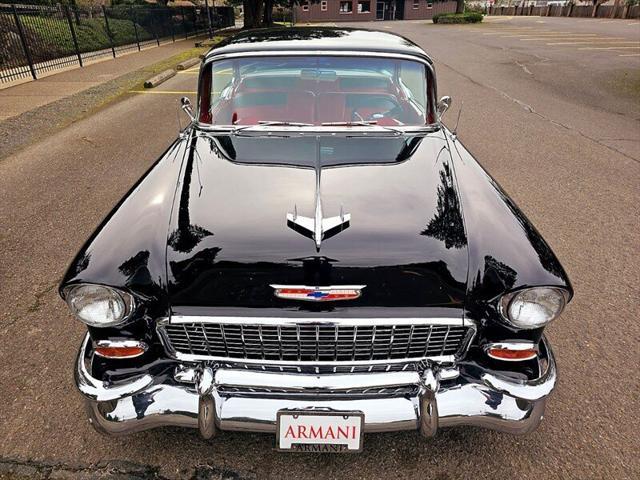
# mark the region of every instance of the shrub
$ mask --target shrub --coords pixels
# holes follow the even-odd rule
[[[62,18],[41,17],[33,16],[27,20],[23,20],[25,33],[28,37],[34,61],[41,61],[65,55],[72,55],[75,51],[67,20]],[[90,52],[110,48],[111,44],[105,27],[104,18],[100,17],[82,18],[79,25],[74,23],[74,27],[81,52]],[[116,46],[123,45],[136,42],[135,29],[133,23],[129,20],[124,20],[116,18],[109,18],[109,26]],[[138,25],[138,35],[142,41],[153,36],[145,30],[142,26]]]
[[[434,15],[433,19],[433,23],[442,24],[450,24],[473,23],[480,23],[483,19],[483,14],[476,12],[466,12],[468,13],[458,14],[452,13],[438,14]]]

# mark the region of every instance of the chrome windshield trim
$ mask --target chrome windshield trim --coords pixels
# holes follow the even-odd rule
[[[339,56],[387,58],[414,61],[421,63],[428,69],[431,76],[433,96],[430,103],[435,107],[438,96],[435,69],[429,58],[407,54],[386,52],[339,50],[318,50],[314,51],[294,50],[275,51],[245,52],[237,52],[217,55],[213,53],[206,57],[201,64],[200,70],[198,75],[197,110],[196,118],[200,119],[200,107],[201,103],[200,90],[202,75],[209,64],[217,61],[236,58],[279,56]],[[392,127],[407,134],[410,128],[423,129],[415,134],[429,133],[429,131],[436,131],[442,128],[442,124],[437,119],[434,123],[422,126],[404,127]],[[356,127],[330,127],[326,126],[319,132],[324,132],[329,135],[333,132],[353,132]],[[199,120],[193,123],[196,128],[204,130],[208,127],[214,127],[214,125],[202,124]],[[283,126],[267,127],[268,131],[275,132],[282,131]],[[296,127],[296,129],[305,128],[319,128],[315,127]],[[428,90],[426,95],[431,96]]]
[[[271,136],[275,137],[282,136],[290,137],[295,136],[301,137],[306,136],[336,136],[336,134],[342,134],[350,136],[369,137],[399,137],[405,135],[427,135],[441,130],[441,124],[405,126],[393,126],[393,131],[388,127],[375,125],[367,126],[332,126],[324,125],[302,126],[278,125],[244,125],[240,127],[236,125],[219,125],[207,124],[196,121],[193,126],[198,130],[212,136],[227,136],[231,135],[240,136]]]

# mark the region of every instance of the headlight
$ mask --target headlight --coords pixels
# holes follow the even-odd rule
[[[528,329],[538,328],[547,324],[556,318],[563,310],[567,301],[567,294],[563,289],[548,287],[535,287],[508,294],[503,296],[500,301],[500,307],[501,313],[506,320],[513,325],[519,328]]]
[[[67,291],[65,295],[65,299],[72,313],[76,316],[83,322],[91,326],[98,327],[104,327],[113,326],[121,323],[126,319],[133,309],[134,300],[132,296],[125,292],[101,285],[84,284],[71,287]]]

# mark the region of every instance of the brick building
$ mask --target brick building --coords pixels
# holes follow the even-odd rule
[[[295,19],[297,23],[314,22],[338,22],[342,21],[349,22],[383,20],[412,20],[433,18],[433,14],[455,12],[457,2],[448,0],[322,0],[303,2],[294,8]]]

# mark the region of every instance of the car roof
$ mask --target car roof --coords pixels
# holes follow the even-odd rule
[[[249,52],[253,53],[283,51],[356,51],[361,54],[369,52],[377,53],[401,54],[419,57],[432,64],[430,57],[417,45],[404,37],[391,33],[364,29],[325,27],[292,27],[284,28],[255,29],[240,33],[225,40],[209,51],[205,58],[210,59],[214,56]]]

